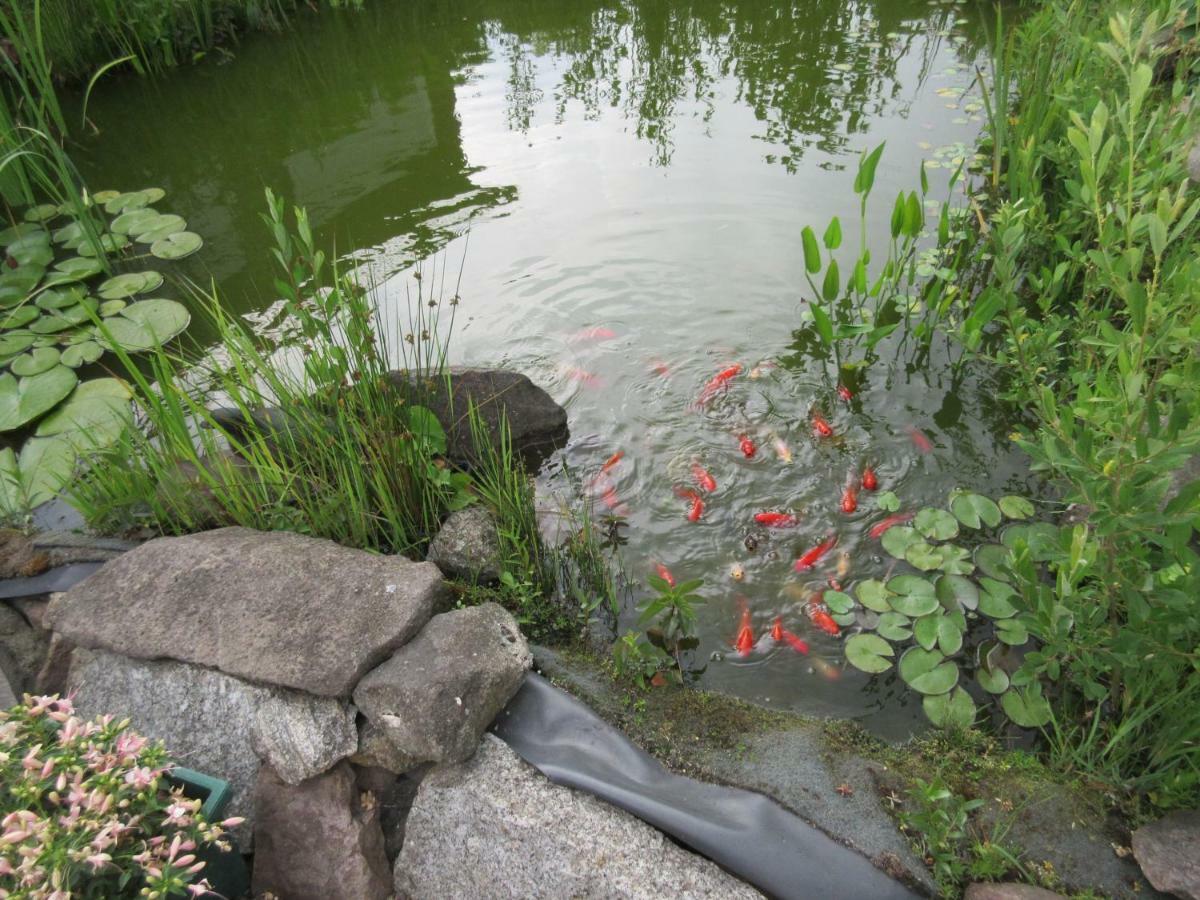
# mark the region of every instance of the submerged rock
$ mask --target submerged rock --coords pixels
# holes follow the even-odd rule
[[[390,761],[373,752],[376,763],[398,772],[422,762],[462,762],[473,753],[482,733],[517,691],[532,661],[529,649],[512,615],[494,603],[436,615],[416,638],[363,678],[354,692],[354,703],[376,729],[385,734],[396,754]]]
[[[446,576],[480,583],[493,583],[499,580],[502,566],[500,542],[496,524],[491,513],[481,505],[476,504],[454,512],[448,517],[430,544],[426,559],[435,564]]]
[[[286,533],[269,533],[234,527],[175,538],[157,538],[121,556],[51,602],[44,619],[49,626],[84,647],[97,647],[139,658],[169,658],[210,666],[249,680],[303,690],[321,696],[348,696],[364,674],[415,635],[447,597],[442,575],[434,565],[344,548],[330,541]]]
[[[1131,837],[1133,854],[1146,877],[1155,889],[1173,894],[1186,900],[1200,900],[1200,810],[1177,810],[1154,822],[1137,829]]]
[[[762,895],[710,862],[683,849],[648,824],[585,793],[554,784],[524,762],[498,738],[486,734],[469,763],[433,768],[421,783],[406,822],[404,844],[394,870],[397,895],[415,900],[506,896],[528,898],[603,897],[642,898],[679,897],[754,898]]]

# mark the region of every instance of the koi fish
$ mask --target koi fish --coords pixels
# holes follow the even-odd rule
[[[792,514],[788,513],[767,511],[754,514],[755,521],[759,524],[769,528],[787,528],[794,527],[797,523],[797,518]]]
[[[753,650],[755,643],[750,614],[747,607],[743,607],[740,627],[735,642],[735,648],[740,656],[746,656]]]
[[[849,483],[845,489],[841,501],[841,508],[844,513],[851,514],[855,512],[857,508],[857,488],[853,483]]]
[[[741,582],[745,576],[745,571],[743,566],[738,563],[733,563],[730,568],[730,577],[735,581]]]
[[[819,657],[811,657],[811,661],[814,668],[828,681],[836,681],[840,679],[841,671],[840,669]]]
[[[878,481],[875,473],[872,467],[868,465],[864,468],[861,479],[861,484],[864,489],[870,491],[875,491],[878,487]]]
[[[772,626],[771,635],[772,640],[778,643],[783,642],[783,630],[781,617],[777,617],[774,621]]]
[[[819,413],[814,412],[812,416],[812,423],[815,434],[821,437],[828,437],[833,435],[833,429],[825,418]]]
[[[660,361],[654,361],[651,365],[651,370],[662,377],[667,377],[670,373],[670,369],[666,362]]]
[[[703,513],[704,507],[703,499],[694,491],[677,487],[674,492],[682,499],[688,500],[690,505],[687,515],[687,519],[691,522],[698,522]]]
[[[850,556],[847,551],[843,550],[838,553],[836,572],[838,578],[843,578],[849,573],[850,567]]]
[[[610,486],[603,491],[601,496],[601,500],[608,509],[615,511],[620,505],[619,497],[614,486]]]
[[[831,635],[836,636],[840,634],[841,629],[824,608],[823,605],[810,605],[808,612],[809,618],[817,628]]]
[[[832,575],[827,578],[827,583],[831,589],[839,592],[843,590],[842,582]]]
[[[693,462],[691,469],[693,479],[698,486],[703,490],[710,493],[717,489],[717,483],[710,473],[697,462]]]
[[[822,557],[837,544],[837,535],[831,534],[824,541],[809,550],[796,560],[794,567],[797,572],[802,572],[811,570]]]
[[[719,391],[726,386],[728,381],[740,374],[742,370],[741,364],[735,363],[718,373],[705,384],[697,400],[697,405],[704,405]]]
[[[793,461],[792,453],[789,446],[782,438],[774,437],[773,441],[773,445],[777,458],[782,462],[790,465]]]
[[[581,330],[572,335],[569,341],[575,343],[589,341],[600,341],[607,340],[617,337],[616,333],[607,327],[598,326]]]
[[[600,471],[606,473],[616,466],[624,457],[624,450],[619,450],[607,459],[601,467]]]
[[[671,587],[676,587],[676,581],[670,570],[663,563],[656,563],[656,574]]]
[[[914,426],[909,426],[907,430],[912,442],[919,452],[925,454],[929,453],[933,449],[932,444],[925,434]]]
[[[889,516],[871,528],[868,535],[872,538],[879,538],[890,528],[910,521],[913,517],[913,513],[898,513]]]
[[[754,457],[757,453],[757,449],[754,443],[748,436],[743,434],[739,436],[739,447],[745,458],[749,459]]]
[[[589,387],[600,387],[603,383],[601,378],[593,373],[576,366],[561,366],[559,370],[563,377]]]
[[[836,391],[840,399],[848,403],[854,396],[850,389],[843,384],[839,384]]]

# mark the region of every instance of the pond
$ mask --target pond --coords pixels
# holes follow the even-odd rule
[[[940,339],[925,356],[893,335],[852,379],[850,401],[838,396],[839,372],[812,338],[800,235],[806,225],[821,233],[834,214],[857,236],[856,168],[860,154],[886,141],[866,228],[872,246],[883,254],[894,194],[916,188],[923,158],[936,198],[979,134],[981,110],[971,83],[986,40],[986,12],[970,4],[875,0],[776,3],[640,0],[475,3],[373,0],[361,14],[306,16],[288,33],[249,37],[220,58],[152,82],[109,79],[92,96],[88,114],[99,128],[80,153],[85,176],[94,188],[160,186],[207,244],[185,264],[193,277],[215,280],[228,304],[248,313],[274,301],[268,233],[260,220],[265,185],[308,209],[321,242],[359,251],[380,280],[383,304],[401,305],[413,265],[433,257],[462,294],[450,361],[511,366],[527,373],[569,408],[573,441],[543,475],[546,497],[586,488],[605,460],[623,452],[598,500],[626,516],[623,568],[638,583],[663,563],[678,578],[703,578],[698,684],[811,715],[852,716],[894,738],[923,726],[919,700],[894,675],[872,678],[844,664],[840,639],[813,628],[801,611],[814,590],[888,572],[886,554],[865,533],[885,515],[865,489],[852,513],[842,511],[843,488],[869,464],[906,510],[944,503],[955,486],[997,495],[1034,490],[1026,459],[1011,446],[1012,422],[986,372],[952,366],[958,350]],[[811,645],[807,656],[768,641],[742,656],[731,648],[746,608],[757,640],[778,617]],[[675,489],[692,490],[694,462],[717,482],[697,523]],[[791,563],[831,533],[839,539],[825,566],[797,575]],[[797,514],[794,529],[766,531],[752,517],[769,509]],[[709,379],[736,363],[741,372],[699,409],[696,400]],[[833,437],[814,436],[812,414],[828,419]],[[740,452],[743,436],[758,448],[752,459]],[[622,614],[621,630],[637,620],[632,606]]]

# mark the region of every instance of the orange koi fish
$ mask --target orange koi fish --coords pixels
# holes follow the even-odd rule
[[[840,680],[841,670],[823,659],[813,656],[811,660],[813,667],[828,681],[835,681]]]
[[[910,521],[913,517],[913,513],[898,513],[889,516],[871,528],[868,535],[872,538],[879,538],[890,528]]]
[[[840,399],[847,403],[851,401],[854,396],[850,389],[843,384],[839,384],[836,390]]]
[[[755,521],[759,524],[769,528],[787,528],[794,527],[798,521],[795,515],[788,513],[768,511],[754,514]]]
[[[804,572],[812,569],[820,559],[836,545],[838,537],[834,534],[830,534],[824,541],[809,550],[796,560],[794,567],[797,572]]]
[[[829,437],[833,435],[833,430],[829,423],[820,413],[814,412],[812,415],[812,423],[815,434],[821,437]]]
[[[741,624],[735,640],[735,648],[740,656],[747,656],[755,646],[755,639],[753,633],[751,619],[748,607],[744,606],[742,610]]]
[[[600,471],[606,473],[610,471],[622,460],[625,454],[623,450],[619,450],[607,459],[601,467]]]
[[[734,363],[717,374],[705,384],[697,400],[697,405],[702,406],[708,402],[713,396],[727,385],[727,382],[741,373],[742,367],[740,363]]]
[[[692,475],[695,482],[703,491],[711,493],[717,489],[717,483],[711,474],[702,466],[697,462],[693,462],[691,469]]]
[[[670,570],[663,563],[656,563],[656,574],[671,587],[676,587],[676,581]]]
[[[572,335],[569,340],[573,343],[592,341],[600,341],[607,340],[617,337],[616,333],[607,327],[599,326],[581,330]]]
[[[822,604],[810,604],[808,611],[809,618],[816,627],[829,634],[835,636],[839,635],[841,630],[836,622],[831,617],[822,603]]]
[[[757,453],[757,449],[754,443],[747,435],[744,434],[739,436],[739,447],[745,458],[749,459],[754,457]]]
[[[870,491],[875,491],[878,487],[878,481],[875,473],[872,467],[868,465],[864,467],[861,479],[861,484],[864,489]]]
[[[603,382],[599,376],[593,373],[576,366],[562,366],[560,371],[564,377],[572,381],[594,388],[602,386]]]
[[[704,507],[703,499],[694,491],[677,487],[675,489],[676,495],[683,499],[688,500],[690,505],[687,515],[687,519],[691,522],[698,522],[703,513]]]
[[[855,512],[857,508],[857,487],[852,483],[848,483],[845,489],[841,501],[841,508],[844,513],[851,514]]]
[[[654,361],[651,365],[651,369],[657,374],[663,377],[667,377],[671,372],[667,363],[663,361]]]
[[[619,497],[614,486],[610,486],[605,489],[601,495],[601,500],[608,509],[615,511],[620,505]]]
[[[909,426],[907,430],[911,440],[919,452],[926,454],[930,452],[933,448],[932,443],[925,434],[914,426]]]
[[[809,647],[807,643],[782,626],[781,617],[777,617],[773,624],[771,634],[772,639],[777,643],[788,643],[794,651],[806,655],[809,653]]]

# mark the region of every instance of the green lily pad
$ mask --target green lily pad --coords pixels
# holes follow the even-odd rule
[[[102,344],[115,343],[130,352],[149,350],[166,342],[184,330],[190,321],[190,315],[185,306],[175,301],[158,298],[140,301],[127,306],[120,314],[104,320],[97,335]]]
[[[995,633],[998,640],[1011,646],[1021,646],[1028,641],[1029,635],[1025,624],[1016,618],[1008,618],[995,621]]]
[[[25,332],[10,332],[0,336],[0,356],[11,357],[24,351],[34,344],[36,339],[35,335]]]
[[[930,582],[915,576],[896,576],[887,583],[887,588],[896,595],[888,598],[889,603],[895,611],[914,618],[931,613],[939,606],[934,587]]]
[[[120,196],[121,192],[114,190],[101,190],[92,194],[92,199],[95,203],[104,204]]]
[[[998,503],[999,508],[1005,517],[1012,519],[1025,519],[1034,514],[1034,506],[1028,499],[1018,496],[1010,495],[1001,498]]]
[[[27,234],[8,245],[6,252],[19,266],[34,266],[43,267],[49,264],[53,259],[54,253],[51,247],[49,235],[42,231]]]
[[[0,504],[10,515],[22,514],[53,498],[65,485],[73,473],[77,455],[68,442],[52,438],[32,438],[24,443],[19,459],[11,448],[4,448],[0,453]]]
[[[73,221],[53,231],[51,237],[54,242],[69,247],[76,246],[83,240],[85,232],[79,222]]]
[[[113,219],[109,228],[115,233],[127,235],[136,235],[141,230],[149,228],[160,218],[161,214],[151,209],[142,208],[129,210],[118,215]]]
[[[943,572],[948,574],[965,575],[972,573],[976,567],[971,560],[969,551],[956,545],[944,544],[938,547],[941,558],[938,568]]]
[[[975,563],[984,574],[994,579],[1007,581],[1012,577],[1007,568],[1012,554],[1007,548],[1000,544],[984,544],[976,548],[975,555]]]
[[[100,304],[98,311],[99,315],[103,317],[110,317],[115,315],[128,306],[128,304],[125,300],[117,299],[107,300]]]
[[[0,319],[0,329],[8,329],[19,328],[38,318],[42,312],[34,306],[26,305],[17,308]]]
[[[133,191],[119,194],[105,202],[104,209],[109,215],[115,215],[130,210],[141,209],[150,203],[149,196],[143,191]]]
[[[70,307],[80,303],[87,294],[86,288],[77,285],[63,288],[49,289],[41,292],[34,302],[36,306],[43,310],[53,311]]]
[[[875,634],[864,633],[851,636],[845,643],[845,654],[848,661],[857,668],[868,673],[879,673],[890,669],[892,664],[890,658],[894,656],[895,651],[887,641]]]
[[[984,591],[980,596],[978,610],[993,619],[1003,619],[1012,617],[1017,611],[1016,607],[1010,602],[1009,598],[1016,596],[1015,590],[1009,585],[993,579],[982,578],[980,584]]]
[[[876,504],[879,509],[884,511],[895,512],[899,510],[900,506],[900,501],[897,495],[892,491],[884,491],[877,496],[876,500]]]
[[[36,224],[25,222],[20,222],[6,228],[0,232],[0,244],[6,247],[23,236],[45,230]]]
[[[951,656],[959,652],[962,648],[965,629],[965,619],[961,613],[938,616],[937,644],[940,650],[947,656]]]
[[[144,271],[118,275],[108,279],[101,284],[97,292],[100,297],[106,300],[124,299],[139,293],[144,293],[158,288],[163,282],[163,277],[160,273],[153,271]]]
[[[150,248],[151,254],[159,258],[169,260],[176,260],[187,256],[199,250],[203,243],[201,237],[193,232],[182,231],[154,241]]]
[[[60,354],[58,350],[51,348],[40,348],[18,357],[11,362],[10,367],[13,374],[23,377],[37,375],[50,369],[59,363]]]
[[[187,227],[187,222],[183,217],[173,214],[156,214],[152,217],[147,217],[137,222],[136,227],[131,230],[131,234],[139,243],[151,243],[185,231]]]
[[[982,688],[989,693],[998,695],[1003,693],[1009,688],[1010,680],[1007,672],[1000,668],[990,669],[979,667],[976,671],[976,679]]]
[[[832,590],[828,590],[823,593],[823,599],[825,604],[832,613],[841,614],[845,614],[851,611],[854,605],[853,599],[848,595],[840,591]]]
[[[36,223],[43,223],[58,216],[59,212],[58,206],[54,204],[41,204],[27,209],[23,217],[27,222]]]
[[[0,375],[0,431],[12,430],[38,418],[53,408],[71,393],[77,381],[76,373],[68,367],[59,365],[37,375],[18,379],[8,372]]]
[[[103,270],[102,264],[97,259],[78,256],[59,261],[54,268],[58,274],[51,274],[48,283],[57,284],[83,280],[99,273]]]
[[[843,627],[848,627],[857,623],[857,614],[853,611],[845,613],[831,613],[830,616],[834,622]]]
[[[933,540],[948,540],[954,538],[959,533],[959,526],[955,517],[945,510],[929,507],[919,510],[915,517],[914,522],[915,527],[925,538]]]
[[[861,582],[856,586],[855,591],[858,601],[866,608],[881,613],[887,613],[891,608],[887,598],[889,593],[883,582],[875,579],[869,579]]]
[[[946,574],[939,577],[935,584],[935,593],[943,608],[950,610],[966,609],[973,610],[977,608],[979,599],[979,591],[975,584],[970,580],[960,575]]]
[[[922,706],[926,716],[935,726],[946,729],[967,729],[973,725],[976,717],[976,706],[967,692],[961,687],[957,687],[952,692],[923,698]]]
[[[943,556],[940,547],[935,547],[923,540],[917,540],[909,545],[906,549],[903,558],[912,566],[923,571],[931,571],[939,568],[943,560]]]
[[[1043,696],[1040,684],[1035,683],[1025,688],[1010,688],[1001,698],[1001,706],[1008,718],[1020,727],[1031,728],[1044,726],[1052,719],[1051,708]]]
[[[913,624],[913,636],[919,646],[927,650],[931,650],[938,644],[938,622],[942,617],[939,611],[919,618]]]
[[[906,549],[912,544],[922,539],[914,528],[907,526],[892,526],[881,536],[881,544],[886,552],[897,559],[904,559]]]
[[[37,436],[49,436],[71,432],[76,433],[72,440],[80,450],[100,449],[113,443],[133,421],[129,388],[124,382],[114,378],[100,378],[81,383],[67,401],[40,422],[36,432]]]
[[[952,662],[946,662],[943,654],[936,650],[926,650],[920,647],[915,646],[910,648],[900,657],[899,668],[901,678],[911,687],[921,693],[933,695],[946,693],[954,687],[958,679],[958,667]]]
[[[881,637],[894,641],[900,641],[905,640],[912,636],[912,631],[908,617],[896,612],[888,612],[881,614],[875,630]]]
[[[975,493],[965,492],[953,496],[950,506],[953,513],[963,525],[972,528],[980,528],[983,523],[994,528],[1001,523],[1001,509],[991,499]]]
[[[98,242],[101,249],[107,254],[116,253],[130,245],[130,240],[126,235],[107,233],[99,236]],[[90,241],[84,240],[77,249],[78,254],[83,257],[95,257],[99,254],[96,246]]]
[[[99,303],[94,297],[84,297],[76,305],[44,313],[40,319],[29,326],[28,330],[35,334],[50,334],[90,322],[98,309]]]
[[[142,189],[141,193],[146,197],[148,203],[151,204],[156,203],[165,197],[166,191],[158,187],[150,187],[148,188]]]
[[[62,351],[60,360],[64,365],[75,368],[94,363],[102,357],[104,350],[99,344],[92,340],[87,340],[80,343],[72,345]]]

